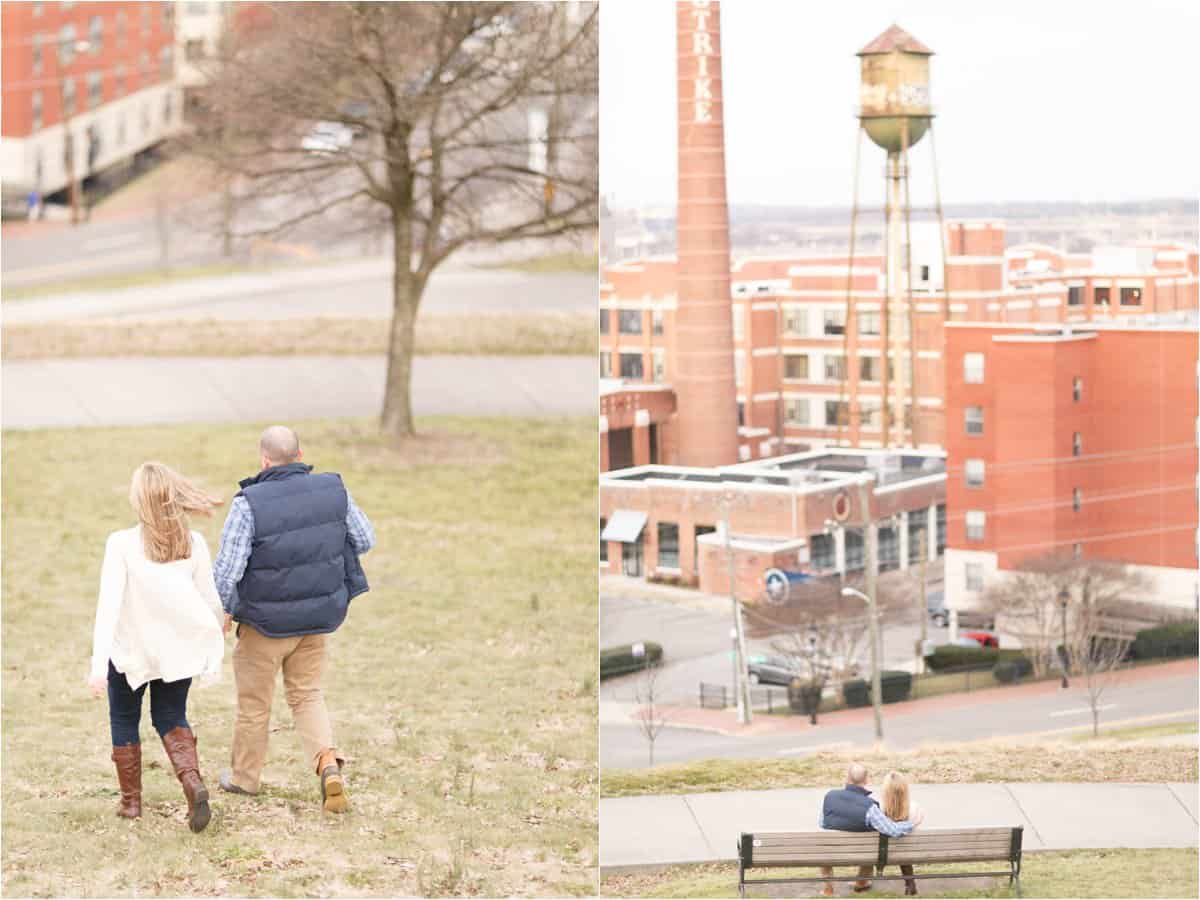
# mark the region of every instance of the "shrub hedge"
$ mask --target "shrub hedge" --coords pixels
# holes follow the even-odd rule
[[[623,645],[602,649],[600,653],[600,678],[603,679],[640,670],[650,665],[656,665],[661,661],[663,654],[661,644],[647,641],[642,643],[645,649],[644,656],[634,656],[632,644]]]
[[[928,668],[933,671],[957,668],[976,667],[982,669],[994,667],[998,662],[1024,658],[1023,650],[1015,649],[1002,649],[979,647],[964,647],[952,645],[944,645],[936,648],[933,654],[925,658]]]
[[[992,671],[996,680],[1003,683],[1010,683],[1030,675],[1034,669],[1030,660],[1023,655],[1014,659],[1003,660],[997,663]]]
[[[886,670],[880,673],[882,703],[890,703],[908,699],[912,691],[912,676],[909,672],[894,670]],[[860,707],[868,705],[871,701],[871,683],[861,678],[844,681],[842,691],[844,699],[848,707]]]
[[[1193,656],[1200,654],[1200,628],[1196,621],[1169,624],[1139,631],[1131,647],[1130,654],[1133,659],[1145,659]]]

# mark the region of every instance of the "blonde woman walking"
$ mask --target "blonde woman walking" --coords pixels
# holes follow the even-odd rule
[[[885,815],[896,822],[913,821],[914,827],[923,819],[923,815],[910,800],[909,782],[903,774],[893,771],[886,776],[882,791],[882,808]],[[916,881],[912,878],[914,870],[911,864],[901,864],[899,868],[905,877],[905,894],[911,896],[917,895]]]
[[[143,695],[149,686],[151,718],[183,790],[188,806],[188,826],[194,833],[203,830],[211,819],[208,792],[200,774],[195,738],[185,714],[192,678],[218,679],[224,650],[221,604],[213,581],[211,559],[204,537],[189,529],[188,514],[209,515],[222,502],[161,463],[145,462],[133,474],[129,498],[139,524],[110,534],[106,544],[94,630],[92,659],[88,682],[95,698],[107,691],[113,754],[121,795],[117,816],[137,819],[141,814],[141,750],[139,728]]]

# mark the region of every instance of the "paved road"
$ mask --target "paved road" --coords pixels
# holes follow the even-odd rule
[[[1147,784],[917,784],[913,797],[927,814],[922,829],[982,826],[1023,826],[1024,850],[1058,850],[1084,848],[1185,848],[1197,846],[1197,785],[1193,783]],[[610,798],[600,800],[600,867],[605,874],[654,865],[734,861],[737,836],[743,832],[776,830],[815,831],[815,819],[825,787],[763,791],[737,791],[704,794]]]
[[[330,357],[166,358],[22,361],[2,364],[2,424],[5,429],[197,422],[245,422],[286,419],[377,415],[381,409],[385,363],[384,357]],[[435,356],[414,359],[413,398],[416,415],[524,416],[596,414],[596,374],[592,357],[505,357]]]
[[[4,302],[1,311],[4,325],[93,318],[116,319],[193,319],[266,320],[321,317],[389,317],[391,313],[391,263],[388,259],[370,258],[332,264],[271,272],[182,280],[177,283]],[[579,273],[533,274],[502,270],[447,270],[433,274],[422,301],[422,313],[503,312],[594,312],[596,305],[596,277]]]
[[[1078,681],[1065,691],[1055,681],[884,706],[883,711],[884,738],[889,749],[912,749],[929,742],[957,742],[1000,737],[1024,737],[1089,725],[1090,711],[1086,691]],[[874,742],[873,721],[869,708],[824,714],[815,727],[801,717],[757,717],[750,734],[743,736],[682,727],[666,727],[659,736],[654,747],[656,764],[711,758],[779,759],[830,747],[870,746]],[[1121,680],[1105,690],[1101,700],[1101,723],[1111,725],[1119,721],[1195,720],[1200,701],[1195,666],[1176,666],[1150,676],[1152,669],[1122,673]],[[600,729],[600,760],[603,768],[644,767],[649,763],[645,737],[628,719],[629,709],[610,706],[602,711]]]

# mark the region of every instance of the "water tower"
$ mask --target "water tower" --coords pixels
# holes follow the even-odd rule
[[[915,402],[917,358],[912,338],[915,334],[914,309],[911,296],[912,276],[911,227],[908,176],[908,151],[928,133],[932,142],[933,111],[930,102],[929,61],[934,52],[894,24],[858,52],[861,64],[859,123],[855,169],[855,196],[852,210],[850,265],[853,270],[854,246],[858,209],[857,186],[862,133],[886,152],[885,180],[886,286],[880,318],[880,341],[883,359],[880,376],[883,410],[882,442],[884,447],[894,444],[915,446],[918,442],[919,417]],[[846,336],[854,332],[857,339],[858,321],[850,302],[849,275]],[[900,377],[906,368],[900,364],[907,350],[912,352],[907,377]],[[937,214],[944,243],[944,230],[938,193]],[[914,402],[911,419],[903,413],[910,402]],[[936,158],[933,179],[937,191]]]

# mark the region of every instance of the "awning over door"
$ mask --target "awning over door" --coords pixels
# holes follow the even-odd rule
[[[637,543],[647,520],[647,514],[639,511],[617,510],[608,521],[600,538],[605,541],[617,541],[625,543]]]

